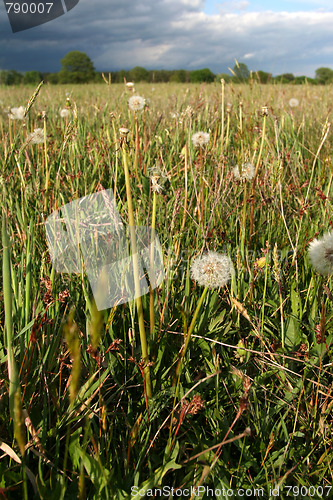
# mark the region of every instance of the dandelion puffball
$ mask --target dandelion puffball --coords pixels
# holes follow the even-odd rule
[[[145,105],[145,100],[143,97],[139,96],[133,96],[129,98],[128,103],[129,108],[134,112],[143,110],[143,109]]]
[[[236,179],[241,180],[252,180],[254,176],[255,172],[255,170],[254,166],[250,163],[243,163],[241,170],[241,174],[240,171],[239,167],[237,164],[233,169],[233,174]]]
[[[202,147],[208,144],[210,136],[209,133],[199,131],[192,136],[192,141],[194,146],[197,147]]]
[[[44,143],[44,130],[41,128],[36,128],[28,137],[28,142],[30,142],[34,144],[37,144]]]
[[[300,104],[299,103],[298,99],[294,98],[291,98],[289,101],[289,106],[292,107],[296,107]]]
[[[194,260],[191,266],[191,278],[197,282],[201,286],[207,287],[212,289],[222,287],[230,280],[234,272],[234,268],[231,260],[229,256],[215,252],[209,252],[195,259]]]
[[[320,274],[325,275],[333,275],[333,230],[324,235],[321,239],[315,239],[310,243],[308,252],[311,264],[316,271]]]
[[[11,108],[9,116],[10,119],[15,120],[23,120],[24,118],[24,112],[25,110],[23,106],[19,106],[21,107],[17,107]]]
[[[66,117],[70,116],[70,110],[67,108],[63,108],[62,110],[61,108],[60,114],[61,118],[68,118]]]

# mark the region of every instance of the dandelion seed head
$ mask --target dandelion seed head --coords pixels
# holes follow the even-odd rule
[[[326,275],[333,275],[333,230],[324,235],[321,239],[315,239],[310,243],[308,252],[310,261],[312,266],[319,274]]]
[[[227,282],[231,279],[234,269],[232,262],[229,256],[215,252],[209,252],[195,259],[191,266],[191,278],[196,281],[199,285],[213,289],[225,286]]]
[[[63,108],[62,110],[61,108],[60,114],[61,118],[68,118],[66,117],[70,116],[70,110],[67,108]]]
[[[131,92],[135,91],[134,90],[134,82],[125,82],[127,83],[125,85],[127,89]]]
[[[15,107],[10,109],[9,118],[13,120],[23,120],[24,118],[24,112],[25,110],[23,106],[19,106],[21,107]]]
[[[299,100],[295,98],[291,98],[289,101],[289,106],[292,107],[297,107],[299,104]]]
[[[208,144],[210,136],[210,134],[206,132],[199,131],[192,136],[192,141],[194,146],[197,147],[203,147]]]
[[[128,103],[129,108],[134,112],[143,110],[143,109],[145,105],[145,100],[143,97],[139,96],[133,96],[129,98]]]
[[[239,180],[252,180],[254,176],[255,172],[255,168],[252,164],[248,162],[249,163],[244,163],[242,166],[241,173],[238,165],[235,166],[232,171],[235,178]]]
[[[28,137],[28,142],[30,142],[34,144],[37,144],[44,143],[44,129],[42,128],[36,128]]]

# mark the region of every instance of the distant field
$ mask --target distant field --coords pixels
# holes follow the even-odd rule
[[[5,498],[79,499],[200,498],[238,498],[258,496],[264,498],[329,498],[332,481],[332,369],[333,311],[330,272],[322,276],[309,264],[308,243],[332,230],[332,87],[304,85],[137,84],[133,93],[122,84],[87,85],[42,86],[24,119],[22,113],[33,93],[33,87],[0,88],[0,194],[2,217],[0,316],[0,450],[0,494]],[[165,275],[163,282],[140,299],[97,311],[86,271],[87,261],[79,260],[80,273],[58,273],[51,264],[44,223],[52,212],[82,197],[111,188],[124,225],[155,228],[160,241]],[[234,270],[220,279],[220,262],[199,261],[208,251],[229,255]],[[144,109],[131,110],[127,102],[133,94],[145,98]],[[323,260],[332,258],[333,248],[327,247]],[[90,239],[97,241],[99,228]]]

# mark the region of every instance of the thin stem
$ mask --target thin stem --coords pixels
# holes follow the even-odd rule
[[[129,171],[128,167],[127,146],[124,140],[123,147],[123,159],[128,207],[129,227],[130,233],[133,267],[135,287],[136,304],[138,316],[140,338],[142,353],[142,357],[145,363],[144,371],[147,395],[151,399],[152,394],[150,374],[148,352],[147,342],[144,323],[143,307],[141,297],[140,283],[138,259],[136,240],[134,215],[133,208],[130,183]]]

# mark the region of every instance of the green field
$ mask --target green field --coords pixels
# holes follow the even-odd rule
[[[2,229],[0,308],[0,498],[51,499],[228,498],[330,498],[332,479],[332,360],[333,312],[330,274],[322,276],[310,265],[308,245],[332,229],[332,86],[260,85],[253,81],[247,85],[136,84],[135,94],[146,98],[144,110],[135,112],[128,108],[129,90],[121,84],[42,86],[32,100],[33,87],[0,88],[0,190]],[[139,299],[97,311],[83,261],[80,273],[58,273],[51,264],[44,223],[52,212],[79,198],[111,188],[124,225],[155,227],[162,247],[165,276],[162,284]],[[207,288],[193,279],[192,262],[208,251],[229,255],[235,272],[223,287]],[[10,119],[10,108],[26,106],[31,107],[24,119]],[[196,132],[210,133],[208,143],[197,148],[191,139]],[[42,143],[34,144],[29,135],[39,127]],[[121,137],[120,128],[128,128],[127,137]],[[65,118],[59,115],[62,109],[70,111]],[[325,254],[331,259],[333,248]]]

